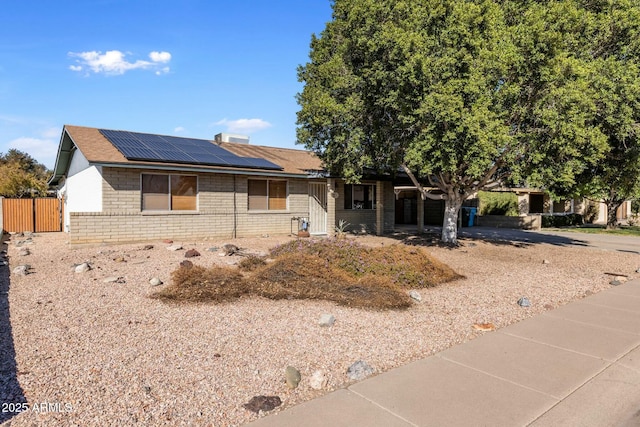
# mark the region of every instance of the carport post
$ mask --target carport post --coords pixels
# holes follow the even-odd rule
[[[420,191],[418,191],[417,204],[417,233],[422,234],[424,230],[424,212],[425,198],[424,194]]]

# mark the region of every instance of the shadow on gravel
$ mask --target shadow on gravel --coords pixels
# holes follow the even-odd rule
[[[478,240],[497,245],[527,246],[533,244],[550,244],[560,246],[580,246],[585,247],[589,246],[588,242],[582,240],[531,231],[499,228],[481,227],[469,227],[459,230],[458,237],[461,244],[464,245],[466,240]],[[417,246],[438,246],[447,247],[448,245],[443,244],[440,239],[441,233],[441,227],[425,227],[423,234],[418,235],[415,229],[403,228],[396,232],[387,236],[401,241],[405,244]]]
[[[7,246],[2,235],[0,237],[0,406],[0,423],[7,421],[20,412],[14,412],[15,408],[19,411],[23,404],[27,402],[22,389],[17,378],[17,369],[15,357],[15,352],[10,318],[8,292],[10,287],[10,265],[4,265],[4,261],[8,261],[6,254]]]

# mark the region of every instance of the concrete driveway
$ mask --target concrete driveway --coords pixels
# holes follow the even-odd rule
[[[593,234],[576,232],[550,231],[534,231],[484,227],[464,227],[459,234],[460,238],[476,239],[494,241],[504,241],[528,243],[545,243],[563,246],[573,246],[586,247],[603,250],[609,250],[634,253],[640,254],[640,238],[632,236],[625,236],[602,234]]]

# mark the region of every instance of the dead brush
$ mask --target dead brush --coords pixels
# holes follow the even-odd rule
[[[386,277],[400,286],[410,288],[425,288],[452,281],[463,277],[446,265],[435,259],[425,249],[400,245],[396,245],[374,248],[367,248],[350,239],[324,239],[307,241],[292,241],[271,250],[271,255],[276,258],[285,254],[298,253],[305,253],[321,258],[331,265],[335,266],[357,277],[361,277],[369,274]]]
[[[251,285],[257,295],[272,299],[315,299],[332,301],[340,305],[363,308],[376,309],[399,309],[409,307],[412,303],[409,296],[405,292],[385,278],[369,276],[358,279],[341,270],[330,265],[322,259],[306,254],[288,254],[280,257],[271,264],[257,271],[250,279]]]
[[[383,248],[366,248],[346,239],[328,240],[306,242],[296,241],[272,250],[274,262],[267,264],[264,259],[256,256],[249,256],[242,260],[238,269],[231,267],[210,267],[194,266],[190,268],[181,267],[172,273],[172,284],[151,296],[169,302],[211,302],[218,303],[233,300],[245,295],[255,295],[275,300],[286,299],[304,299],[327,300],[344,306],[382,310],[407,308],[413,304],[405,289],[420,287],[430,287],[462,277],[421,249],[395,245]],[[245,277],[240,271],[248,273]]]
[[[195,265],[189,268],[181,267],[171,273],[172,283],[165,288],[152,294],[151,298],[159,299],[168,302],[223,302],[235,299],[250,292],[247,282],[239,271],[230,267],[215,267],[207,268]]]
[[[240,270],[246,272],[253,271],[262,266],[266,265],[266,261],[261,257],[254,255],[248,255],[239,262],[238,266]]]

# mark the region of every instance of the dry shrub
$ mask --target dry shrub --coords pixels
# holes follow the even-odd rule
[[[399,245],[390,245],[392,246],[373,248],[367,254],[367,272],[376,275],[382,275],[389,278],[394,282],[405,287],[418,288],[426,288],[453,281],[464,277],[434,257],[421,248],[416,248]]]
[[[253,271],[258,268],[262,266],[266,265],[266,261],[262,258],[254,255],[249,255],[237,264],[241,271]]]
[[[276,257],[286,254],[305,253],[318,257],[356,277],[361,277],[368,274],[386,277],[401,286],[409,288],[419,288],[430,287],[458,279],[463,277],[449,267],[434,258],[423,249],[401,245],[393,245],[375,248],[367,248],[350,239],[321,239],[323,240],[293,241],[276,247],[271,250],[272,256]]]
[[[402,309],[412,305],[412,301],[403,288],[428,287],[453,280],[461,277],[446,265],[434,259],[423,249],[396,245],[373,249],[363,247],[355,242],[344,239],[325,239],[318,241],[295,241],[271,250],[275,261],[269,265],[260,257],[249,256],[240,263],[240,269],[251,273],[245,278],[239,270],[231,267],[210,267],[194,266],[190,268],[182,267],[172,273],[172,284],[153,294],[153,298],[176,302],[223,302],[238,298],[246,293],[273,299],[315,299],[332,301],[338,304],[353,307],[376,309]]]
[[[232,300],[250,292],[248,285],[241,273],[230,267],[217,267],[205,268],[201,266],[195,265],[189,268],[181,267],[171,273],[172,282],[169,286],[151,295],[151,297],[170,302],[222,302]]]
[[[364,308],[385,309],[392,309],[405,308],[411,306],[411,301],[406,293],[385,278],[370,276],[357,279],[340,269],[333,267],[323,259],[304,253],[302,254],[286,254],[279,257],[271,264],[257,271],[250,280],[252,288],[257,295],[273,299],[317,299],[333,301],[341,305]]]

